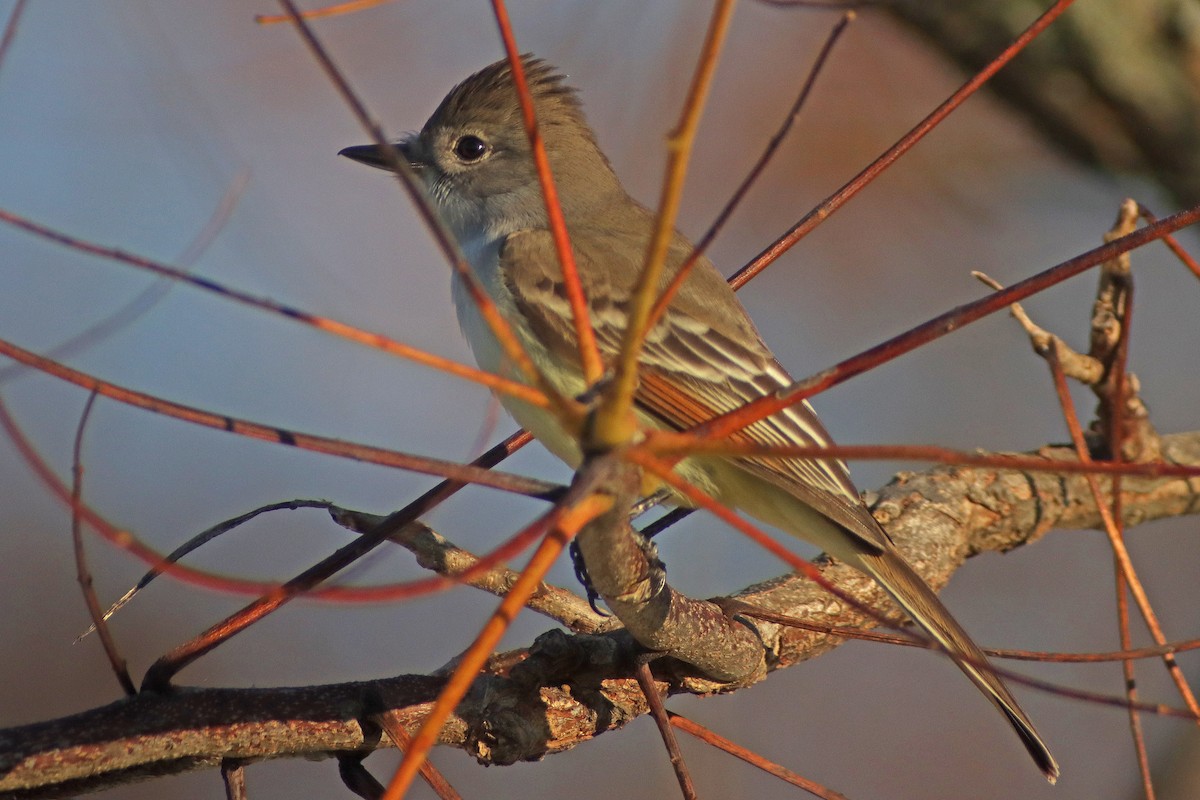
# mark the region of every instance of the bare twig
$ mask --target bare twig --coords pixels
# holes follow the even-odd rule
[[[638,382],[638,364],[673,232],[695,135],[715,73],[717,61],[732,19],[734,0],[716,0],[679,122],[668,138],[668,161],[654,226],[644,263],[629,304],[619,353],[613,367],[614,375],[588,428],[596,446],[609,449],[627,443],[634,433],[633,399]]]
[[[8,19],[5,25],[3,33],[0,37],[0,67],[2,67],[6,56],[15,38],[18,28],[20,19],[25,9],[26,4],[26,0],[16,0]]]
[[[301,18],[308,20],[341,15],[355,12],[384,4],[393,0],[346,0],[346,2],[335,3],[321,8],[311,9],[300,12]],[[292,21],[292,16],[285,14],[283,15],[255,15],[255,22],[264,25],[287,23]]]
[[[647,324],[647,330],[652,329],[665,312],[675,294],[691,272],[694,266],[705,253],[755,182],[760,177],[786,137],[804,105],[835,45],[848,26],[857,17],[851,10],[843,16],[830,32],[816,58],[796,98],[783,121],[743,180],[693,249],[656,302]]]
[[[525,77],[521,54],[516,42],[505,3],[501,0],[492,0],[493,11],[507,56],[514,85],[518,98],[547,216],[548,227],[553,239],[563,280],[564,290],[570,307],[579,356],[585,382],[589,387],[599,381],[605,371],[590,319],[587,299],[583,290],[543,138],[538,128],[533,100]]]
[[[915,127],[844,186],[816,207],[729,280],[736,289],[753,278],[864,188],[938,125],[948,116],[1069,8],[1073,0],[1060,0],[1041,15],[1014,42],[933,111]]]
[[[0,339],[0,354],[34,367],[44,373],[126,404],[202,426],[260,440],[345,458],[423,473],[545,499],[555,497],[562,489],[557,485],[478,467],[314,435],[291,431],[274,426],[236,418],[177,403],[110,383],[38,355]]]
[[[760,769],[823,800],[848,800],[845,796],[811,781],[796,773],[770,761],[753,751],[739,745],[679,714],[670,713],[671,724],[683,731],[742,760],[747,763]]]
[[[1130,250],[1200,221],[1200,206],[1178,213],[1055,266],[1000,291],[947,312],[808,378],[796,382],[786,389],[755,401],[694,428],[689,432],[701,437],[720,438],[812,396],[961,328],[986,316]]]
[[[66,247],[161,275],[250,307],[276,314],[359,344],[445,372],[540,406],[544,406],[549,402],[543,392],[527,385],[469,367],[458,362],[435,355],[374,332],[368,331],[276,301],[255,296],[175,267],[115,248],[106,247],[74,237],[4,209],[0,209],[0,220]]]
[[[87,561],[83,538],[81,516],[79,510],[82,506],[83,467],[82,452],[84,431],[97,395],[92,392],[84,406],[76,432],[73,450],[72,465],[73,483],[72,487],[71,530],[77,576],[86,606],[115,676],[127,697],[136,694],[136,689],[128,671],[128,667],[107,625],[94,589],[92,576]]]
[[[1200,263],[1183,248],[1174,236],[1165,236],[1162,241],[1196,277],[1200,279]],[[1139,213],[1146,222],[1151,224],[1158,221],[1158,217],[1145,206],[1140,203],[1138,207]]]
[[[673,730],[671,716],[665,707],[648,662],[644,660],[635,668],[635,677],[645,696],[651,714],[658,729],[681,790],[681,796],[686,800],[697,800],[697,793]]]

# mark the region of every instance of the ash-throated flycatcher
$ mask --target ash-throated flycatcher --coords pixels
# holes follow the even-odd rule
[[[454,87],[421,130],[395,145],[399,155],[415,170],[438,212],[454,233],[466,258],[538,367],[563,395],[576,398],[586,390],[564,285],[509,65],[501,60]],[[874,578],[919,626],[950,652],[963,671],[1005,715],[1044,774],[1054,782],[1058,765],[1004,683],[987,666],[986,657],[899,553],[863,503],[841,460],[741,457],[690,459],[679,463],[678,472],[718,500],[818,546]],[[632,293],[644,261],[654,216],[625,192],[587,124],[575,91],[547,63],[526,56],[523,63],[600,349],[609,361],[618,352]],[[793,383],[766,345],[732,290],[707,258],[700,259],[658,324],[649,332],[641,355],[636,404],[643,424],[683,430]],[[831,439],[807,402],[745,428],[743,434],[764,445],[830,445]],[[457,277],[452,288],[458,317],[481,369],[518,377]],[[582,460],[578,443],[563,430],[553,413],[502,396],[501,401],[517,420],[556,455],[575,466]],[[692,244],[676,232],[671,242],[663,282],[664,287],[692,251]],[[385,169],[389,163],[374,144],[343,149],[340,155]]]

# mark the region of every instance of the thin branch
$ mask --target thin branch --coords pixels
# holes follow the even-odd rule
[[[669,456],[672,460],[688,456],[711,456],[821,459],[828,458],[868,461],[913,461],[1051,474],[1122,475],[1140,477],[1200,477],[1200,467],[1161,461],[1146,462],[1068,461],[1056,458],[962,450],[929,445],[762,445],[746,442],[722,440],[695,442],[689,435],[666,431],[647,431],[645,445],[638,448],[658,456]]]
[[[515,584],[477,635],[471,646],[463,656],[415,735],[384,796],[384,800],[400,800],[411,785],[429,752],[439,739],[441,728],[465,695],[514,618],[536,589],[567,543],[586,525],[613,508],[613,500],[609,496],[594,493],[589,480],[582,479],[572,486],[572,496],[566,497],[536,523],[539,529],[550,528]]]
[[[129,673],[126,661],[122,655],[107,625],[94,589],[92,576],[88,566],[82,531],[82,522],[79,510],[82,506],[83,468],[82,452],[84,432],[97,395],[92,392],[86,402],[77,427],[72,456],[71,531],[77,577],[88,612],[99,635],[101,643],[117,681],[127,696],[136,695],[136,689]]]
[[[680,788],[681,794],[684,800],[699,800],[694,783],[688,770],[677,740],[672,729],[672,719],[663,702],[663,698],[656,684],[648,662],[644,660],[635,668],[635,677],[645,697],[652,716],[658,729]]]
[[[673,298],[696,264],[700,260],[751,188],[764,171],[789,132],[809,96],[835,45],[848,26],[857,16],[851,11],[845,14],[831,30],[808,73],[798,95],[781,124],[759,157],[705,233],[696,244],[667,287],[663,290],[651,312],[647,325],[647,330],[652,330],[671,303]]]
[[[717,734],[711,730],[681,715],[670,712],[670,720],[672,725],[706,743],[716,747],[767,773],[772,775],[823,800],[849,800],[844,795],[826,788],[794,772],[766,759],[757,753]]]
[[[69,248],[161,275],[247,306],[279,315],[297,322],[374,349],[430,367],[542,407],[548,405],[547,397],[537,389],[427,352],[377,333],[371,332],[276,301],[258,297],[175,267],[115,248],[105,247],[61,232],[4,209],[0,209],[0,220],[31,233]]]
[[[1196,277],[1200,279],[1200,263],[1185,250],[1174,236],[1165,236],[1162,241]],[[1151,224],[1158,221],[1158,217],[1143,205],[1139,203],[1138,208],[1139,213],[1146,222]]]
[[[104,381],[33,353],[7,341],[0,340],[0,354],[34,367],[44,373],[126,404],[194,424],[250,438],[344,458],[485,486],[502,491],[545,499],[555,497],[561,490],[560,486],[542,481],[459,463],[298,432],[216,413],[170,401]]]
[[[951,310],[808,378],[796,382],[785,389],[759,399],[687,431],[701,438],[721,438],[900,356],[1045,289],[1068,279],[1110,259],[1200,221],[1200,206],[1175,214],[1059,264],[1007,288]]]
[[[554,242],[570,310],[585,382],[589,387],[600,380],[605,371],[591,322],[587,299],[583,290],[543,138],[538,127],[533,100],[528,88],[520,51],[516,43],[509,16],[503,0],[492,0],[493,11],[507,56],[513,81],[518,98],[548,219],[548,226]]]
[[[1074,0],[1058,0],[1019,36],[1014,42],[940,105],[908,133],[843,187],[818,205],[783,235],[731,278],[730,282],[736,289],[753,278],[864,188],[938,125],[1069,8]]]
[[[699,58],[679,122],[668,138],[668,162],[654,228],[641,272],[630,299],[620,350],[613,368],[614,376],[603,397],[594,417],[590,432],[599,447],[614,447],[628,442],[634,433],[633,398],[638,382],[638,363],[677,216],[689,160],[699,122],[715,73],[718,57],[732,19],[734,0],[716,0]]]
[[[25,9],[26,4],[26,0],[16,0],[8,19],[5,25],[3,33],[0,37],[0,67],[2,67],[9,50],[15,38],[21,17]]]
[[[405,159],[401,159],[352,87],[327,52],[292,0],[279,0],[314,57],[363,127],[374,140],[389,169],[394,171],[457,277],[462,281],[477,309],[506,356],[536,388],[542,397],[538,405],[549,405],[568,423],[580,421],[583,412],[578,403],[563,397],[546,379],[533,363],[510,325],[487,292],[480,284],[448,227],[439,216],[421,187],[419,179]]]
[[[324,7],[302,11],[299,15],[305,20],[329,17],[352,13],[384,4],[393,0],[346,0],[346,2],[335,3]],[[292,22],[293,18],[291,15],[265,15],[259,14],[254,17],[255,22],[262,25],[268,25]]]

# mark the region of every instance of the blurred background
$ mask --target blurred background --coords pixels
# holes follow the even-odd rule
[[[233,213],[193,266],[198,274],[469,362],[448,297],[448,271],[392,179],[335,156],[339,148],[368,141],[289,25],[256,26],[252,14],[278,12],[272,3],[40,2],[28,6],[0,77],[0,206],[68,233],[172,263],[183,254],[235,183],[246,181]],[[984,292],[970,269],[1009,284],[1098,244],[1127,195],[1166,215],[1176,203],[1153,182],[1075,167],[1005,106],[979,95],[877,182],[741,293],[768,342],[796,376],[821,369]],[[725,699],[672,699],[670,707],[850,797],[1129,798],[1140,785],[1124,712],[1024,690],[1018,693],[1064,768],[1058,788],[1047,787],[1004,725],[953,667],[928,653],[854,643]],[[119,331],[65,358],[80,370],[179,402],[278,426],[463,461],[514,429],[483,389],[184,287],[161,285],[159,300]],[[212,524],[268,502],[309,496],[380,513],[402,506],[433,480],[232,437],[99,400],[84,438],[85,496],[102,514],[164,552]],[[890,18],[869,10],[849,29],[780,154],[710,252],[723,272],[734,271],[918,121],[962,81],[963,75]],[[842,443],[916,443],[1016,451],[1067,439],[1046,370],[1012,320],[998,314],[816,398],[815,406]],[[653,204],[664,168],[664,136],[676,120],[710,9],[706,3],[610,1],[511,4],[518,43],[568,72],[615,167],[634,196]],[[95,638],[71,644],[89,622],[73,573],[68,517],[6,442],[0,442],[0,727],[48,719],[116,700],[120,695]],[[323,683],[433,670],[464,649],[496,602],[466,588],[404,604],[350,607],[296,601],[180,674],[180,683],[216,687]],[[1013,554],[972,559],[945,590],[947,604],[983,645],[1067,651],[1116,649],[1111,555],[1100,532],[1062,532]],[[745,4],[739,9],[694,156],[679,227],[694,237],[703,232],[784,116],[836,14]],[[416,0],[317,23],[317,32],[390,134],[419,128],[450,86],[503,54],[486,4]],[[0,337],[45,353],[153,288],[156,278],[0,226]],[[465,796],[674,797],[675,784],[651,721],[645,719],[543,763],[484,770],[459,751],[439,750],[433,758]],[[1195,430],[1200,344],[1197,282],[1158,245],[1134,254],[1137,309],[1131,363],[1162,432]],[[319,511],[274,514],[202,549],[188,563],[264,580],[286,579],[347,540]],[[136,677],[163,652],[245,604],[245,600],[161,580],[115,619],[112,627]],[[672,583],[695,596],[725,593],[783,570],[721,525],[697,515],[662,540]],[[1194,521],[1182,519],[1134,528],[1129,545],[1170,638],[1196,636]],[[6,371],[0,393],[44,454],[65,477],[85,393],[42,375]],[[481,552],[533,517],[540,505],[480,489],[465,491],[426,520],[456,543]],[[791,798],[794,790],[689,740],[682,743],[703,797]],[[250,797],[348,797],[332,761],[253,764],[248,771]],[[1089,273],[1027,303],[1039,323],[1084,348],[1095,278]],[[89,554],[102,603],[117,598],[146,566],[89,536]],[[109,791],[105,798],[223,797],[215,770]],[[1021,666],[1021,670],[1095,692],[1121,693],[1119,666]],[[1190,727],[1179,721],[1145,718],[1155,774],[1166,782]],[[394,581],[419,574],[406,552],[387,547],[352,574],[355,581]],[[506,468],[565,481],[566,469],[532,446]],[[1138,670],[1144,698],[1178,705],[1159,664]],[[853,464],[859,487],[874,489],[905,464]],[[551,623],[526,614],[504,643],[524,645]],[[393,752],[366,761],[385,780],[395,762]],[[550,578],[575,585],[566,562]],[[1081,415],[1091,414],[1091,395],[1077,394]],[[1194,254],[1200,239],[1192,230],[1181,237]],[[1200,665],[1182,658],[1193,681]]]

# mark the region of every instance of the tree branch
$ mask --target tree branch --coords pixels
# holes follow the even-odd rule
[[[217,767],[223,759],[255,760],[368,752],[392,744],[375,719],[387,712],[410,729],[420,722],[443,682],[442,677],[409,675],[371,681],[296,688],[179,690],[166,695],[144,694],[72,716],[0,731],[0,792],[4,798],[60,797],[160,775]],[[646,711],[645,700],[631,673],[637,648],[626,630],[599,635],[572,635],[553,629],[522,650],[496,656],[443,730],[439,742],[468,751],[483,763],[508,764],[569,749],[605,731],[617,729]],[[1092,529],[1101,522],[1083,476],[1002,472],[977,468],[939,467],[924,472],[900,475],[878,493],[874,511],[920,574],[935,587],[943,586],[966,558],[984,551],[1007,551],[1040,538],[1052,529]],[[656,663],[656,677],[673,693],[705,694],[729,691],[762,679],[766,673],[824,653],[843,641],[838,637],[740,618],[735,627],[753,631],[762,642],[764,667],[735,685],[720,684],[674,660]],[[821,625],[871,625],[871,621],[802,578],[789,574],[739,592],[738,600]],[[1121,484],[1126,526],[1200,511],[1200,479],[1126,477]],[[826,576],[876,608],[891,607],[870,580],[844,565],[828,562],[821,566]],[[1170,463],[1200,465],[1199,431],[1162,437],[1163,458]],[[1073,460],[1068,447],[1046,446],[1036,454],[1049,460]]]

